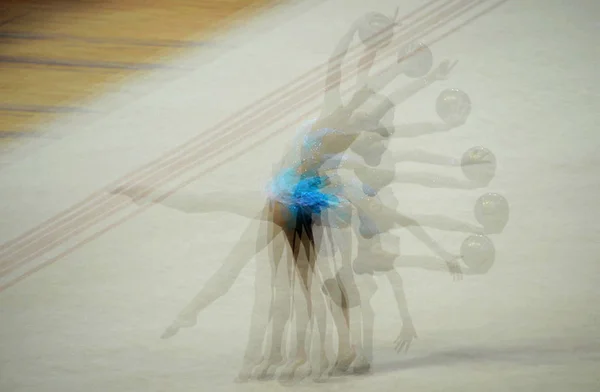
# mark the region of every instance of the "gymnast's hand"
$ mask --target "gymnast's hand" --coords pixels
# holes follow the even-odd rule
[[[411,344],[414,339],[418,338],[417,334],[412,321],[407,321],[409,322],[404,322],[400,333],[394,343],[397,353],[407,352]]]
[[[163,333],[161,336],[161,339],[167,339],[177,334],[180,328],[190,328],[195,326],[197,322],[197,313],[183,311],[167,329]]]
[[[458,281],[463,279],[463,275],[462,270],[458,261],[462,257],[460,256],[456,256],[451,259],[446,259],[446,263],[448,267],[448,269],[454,281]]]

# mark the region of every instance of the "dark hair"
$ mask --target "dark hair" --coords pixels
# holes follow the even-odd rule
[[[362,187],[363,191],[363,193],[371,197],[373,197],[377,196],[378,192],[378,190],[377,190],[372,187],[368,185],[363,183]]]

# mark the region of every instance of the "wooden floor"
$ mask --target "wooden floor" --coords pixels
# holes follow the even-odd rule
[[[163,66],[167,55],[208,44],[212,34],[225,28],[233,22],[248,17],[275,0],[48,0],[12,1],[0,0],[0,147],[5,148],[23,138],[36,136],[34,130],[36,125],[62,113],[82,110],[83,100],[98,92],[108,83],[116,83],[128,77]]]

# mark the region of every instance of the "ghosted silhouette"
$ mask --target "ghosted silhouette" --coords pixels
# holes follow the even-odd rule
[[[199,194],[179,192],[167,198],[153,199],[156,190],[139,185],[111,190],[140,204],[155,203],[188,214],[226,212],[248,218],[249,223],[218,269],[164,331],[162,338],[170,338],[182,329],[196,325],[199,313],[229,291],[241,271],[253,258],[257,260],[255,295],[247,346],[238,380],[278,378],[284,382],[311,374],[317,379],[351,370],[358,374],[370,371],[373,355],[373,328],[375,316],[370,302],[377,289],[374,274],[383,274],[393,289],[402,327],[394,344],[397,351],[406,352],[417,335],[405,297],[402,278],[396,267],[415,267],[435,271],[448,271],[456,281],[464,275],[484,274],[494,262],[493,243],[481,234],[501,232],[508,221],[508,203],[500,195],[488,194],[478,200],[475,210],[476,225],[443,215],[407,215],[399,211],[398,202],[389,186],[396,183],[412,183],[431,188],[476,189],[487,186],[495,174],[495,156],[484,147],[473,147],[459,159],[421,150],[393,151],[388,148],[396,139],[449,131],[464,124],[471,111],[469,95],[457,89],[445,90],[435,104],[442,122],[395,125],[394,108],[435,82],[446,79],[457,62],[444,61],[434,68],[431,51],[422,42],[410,46],[413,51],[378,74],[370,75],[378,52],[390,42],[397,20],[375,13],[359,18],[337,45],[328,63],[325,94],[319,116],[299,127],[280,162],[274,167],[272,180],[264,191],[210,192]],[[342,63],[356,34],[366,43],[373,39],[373,25],[380,31],[388,31],[381,42],[365,45],[359,61],[355,91],[345,104],[341,92]],[[399,172],[395,166],[408,161],[461,169],[466,180],[426,173]],[[428,234],[426,227],[470,234],[458,254],[449,253]],[[403,227],[431,250],[432,255],[407,256],[400,253],[399,238],[389,232]],[[337,334],[336,358],[332,365],[327,357],[327,315],[332,318]],[[385,97],[379,92],[402,74],[414,79]],[[309,361],[313,333],[318,333],[318,365]],[[397,245],[392,252],[383,249],[383,236]],[[350,318],[350,309],[358,309],[358,318]],[[296,283],[303,295],[295,297]],[[286,335],[286,329],[294,333],[294,338]],[[502,217],[493,216],[500,209]]]

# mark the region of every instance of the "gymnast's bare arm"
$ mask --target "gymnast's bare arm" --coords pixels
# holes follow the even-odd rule
[[[394,343],[397,351],[400,352],[404,351],[404,352],[408,351],[413,339],[417,338],[417,334],[411,318],[406,300],[402,279],[399,273],[394,268],[386,273],[385,275],[393,290],[398,307],[399,312],[402,323],[402,327],[400,333]]]

